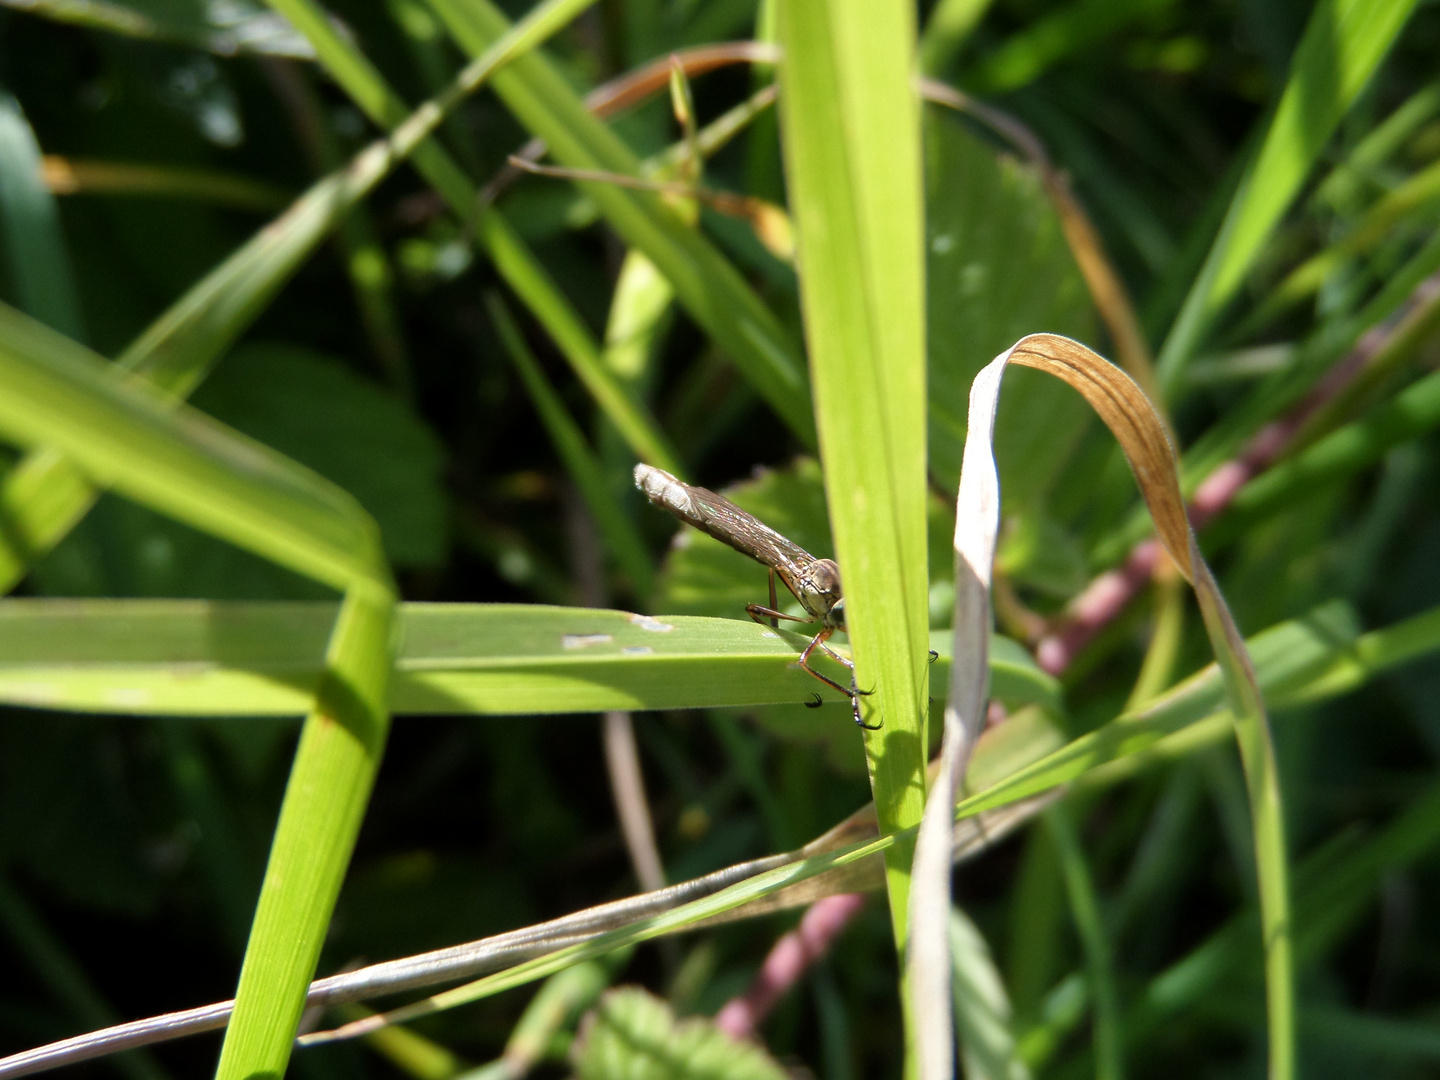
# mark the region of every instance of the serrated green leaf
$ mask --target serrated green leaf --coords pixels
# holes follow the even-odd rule
[[[580,1080],[786,1080],[788,1073],[757,1045],[736,1040],[715,1027],[711,1020],[697,1016],[678,1021],[668,1004],[639,988],[627,987],[608,992],[582,1023],[579,1039],[572,1056]]]

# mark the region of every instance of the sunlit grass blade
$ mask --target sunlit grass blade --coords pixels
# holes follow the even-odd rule
[[[807,636],[769,630],[746,620],[680,616],[647,617],[620,611],[505,604],[404,604],[397,617],[400,641],[389,707],[398,714],[501,715],[708,707],[739,707],[805,701],[815,681],[791,667]],[[37,708],[174,716],[296,716],[307,711],[323,673],[325,641],[338,609],[327,603],[223,603],[200,601],[12,601],[0,603],[0,702]],[[991,657],[996,697],[1016,709],[1030,703],[1060,713],[1059,686],[1010,641]],[[936,693],[941,693],[949,659],[943,653],[930,670]],[[829,709],[841,724],[844,699],[831,693]]]
[[[923,785],[925,706],[919,691],[926,649],[924,465],[924,325],[919,103],[910,79],[915,29],[908,13],[800,1],[780,5],[782,144],[802,266],[801,294],[815,389],[826,485],[837,554],[845,575],[846,617],[862,685],[875,684],[866,712],[886,727],[866,739],[882,832],[903,828],[918,822]],[[891,863],[891,902],[897,945],[905,947],[910,853],[898,851]]]
[[[912,77],[916,34],[913,13],[906,9],[797,0],[779,4],[777,28],[784,56],[780,69],[780,123],[788,189],[798,244],[802,301],[833,534],[845,584],[846,614],[860,685],[876,692],[865,703],[870,720],[885,726],[865,739],[882,834],[908,828],[918,822],[924,806],[927,712],[922,688],[927,636],[925,494],[925,320],[920,105]],[[925,913],[939,942],[938,957],[930,957],[934,942],[910,948],[912,842],[906,840],[886,856],[889,901],[896,946],[913,961],[922,952],[935,962],[930,982],[944,985],[944,994],[912,987],[907,1005],[907,1062],[936,1065],[950,1054],[949,966],[945,958],[949,897],[929,898]]]
[[[222,1056],[222,1075],[283,1070],[304,996],[369,792],[388,724],[385,697],[390,668],[392,588],[375,524],[350,496],[296,463],[163,397],[157,390],[12,309],[0,308],[0,430],[19,443],[54,447],[80,466],[96,482],[347,593],[327,651],[314,707],[304,729],[242,973],[236,1013]]]
[[[725,352],[766,401],[804,443],[813,443],[814,426],[802,358],[788,333],[725,257],[703,236],[686,226],[657,196],[603,183],[586,183],[582,188],[629,245],[645,253],[669,280],[680,303]],[[492,82],[498,95],[532,133],[545,139],[552,155],[565,166],[639,176],[640,159],[612,132],[593,116],[561,75],[537,52],[514,62]],[[476,56],[509,27],[502,13],[486,1],[435,0],[432,4],[460,45]]]
[[[1415,7],[1415,0],[1322,0],[1315,7],[1292,60],[1289,77],[1257,155],[1244,174],[1208,256],[1160,352],[1157,369],[1162,388],[1172,397],[1179,387],[1185,367],[1221,309],[1233,297],[1273,229],[1297,195],[1334,130],[1368,82]]]
[[[52,446],[77,463],[95,483],[110,487],[153,508],[342,590],[358,579],[373,581],[384,592],[387,574],[374,523],[348,494],[301,466],[189,409],[178,408],[147,384],[124,374],[81,346],[10,309],[0,305],[0,425],[7,437],[22,444]]]
[[[215,1075],[222,1080],[266,1074],[282,1077],[294,1044],[295,1033],[374,780],[388,731],[387,692],[391,666],[394,594],[361,579],[346,594],[327,652],[325,674],[302,732],[275,832],[235,997],[235,1005]]]

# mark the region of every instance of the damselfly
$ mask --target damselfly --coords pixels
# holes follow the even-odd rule
[[[779,618],[800,623],[821,623],[821,628],[801,654],[797,665],[815,678],[850,697],[855,723],[872,731],[882,726],[864,724],[858,698],[871,693],[854,686],[854,662],[830,649],[826,643],[835,632],[845,630],[844,603],[838,566],[832,559],[818,559],[724,497],[705,488],[688,485],[660,469],[640,463],[634,469],[635,484],[655,505],[769,568],[769,607],[747,603],[746,612],[756,621],[778,627]],[[809,659],[817,648],[852,671],[851,684],[848,688],[809,666]],[[775,581],[777,574],[810,617],[804,618],[778,611]],[[810,706],[822,704],[818,693]]]

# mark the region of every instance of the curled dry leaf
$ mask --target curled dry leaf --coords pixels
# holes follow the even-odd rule
[[[1079,391],[1119,440],[1141,489],[1161,540],[1178,570],[1194,587],[1235,719],[1251,807],[1260,890],[1266,969],[1272,1076],[1288,1074],[1293,1055],[1293,1000],[1283,822],[1272,740],[1254,671],[1235,623],[1198,548],[1181,493],[1176,455],[1161,419],[1140,387],[1125,373],[1080,343],[1054,334],[1027,335],[980,372],[972,384],[967,435],[957,503],[955,641],[940,770],[928,800],[914,859],[907,972],[920,1035],[921,1076],[928,1080],[952,1075],[951,982],[947,935],[950,901],[949,839],[959,787],[983,721],[988,689],[987,648],[991,624],[990,587],[1001,496],[992,448],[996,408],[1003,372],[1010,362],[1052,373]]]

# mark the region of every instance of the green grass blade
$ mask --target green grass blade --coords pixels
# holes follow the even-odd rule
[[[991,95],[1013,90],[1031,83],[1052,66],[1067,57],[1088,49],[1095,49],[1130,22],[1139,21],[1173,5],[1174,0],[1073,0],[1031,23],[994,47],[969,75],[972,84]]]
[[[392,712],[408,714],[497,715],[707,707],[739,707],[804,701],[815,681],[790,666],[806,636],[771,632],[747,620],[683,616],[645,617],[617,611],[507,604],[404,604],[398,614],[401,644],[389,701]],[[13,600],[0,603],[0,701],[32,707],[147,715],[206,716],[301,715],[308,710],[324,670],[325,643],[337,610],[328,603],[224,603],[203,601]],[[1013,643],[996,641],[991,668],[996,697],[1014,709],[1031,703],[1058,713],[1058,686]],[[943,654],[930,669],[936,694],[942,694],[950,658]],[[843,726],[843,698],[830,692],[826,711]]]
[[[55,199],[42,178],[40,147],[17,100],[0,89],[0,237],[4,242],[11,279],[20,307],[35,318],[77,341],[84,338],[80,307]]]
[[[0,306],[0,425],[7,437],[22,444],[54,447],[76,463],[95,482],[341,590],[361,578],[389,590],[376,527],[351,496],[309,470],[195,412],[173,404],[149,386],[122,373],[91,352],[12,309]]]
[[[385,703],[390,672],[393,595],[362,586],[348,592],[336,624],[314,710],[304,726],[276,830],[216,1076],[221,1079],[284,1074],[305,1000],[383,750],[389,719]]]
[[[802,307],[811,359],[826,486],[838,559],[844,573],[847,624],[862,686],[875,688],[865,713],[884,728],[865,737],[881,833],[903,830],[919,822],[924,806],[927,723],[923,671],[927,647],[925,488],[925,357],[923,207],[919,102],[912,79],[915,43],[914,15],[905,9],[798,0],[780,5],[782,147],[800,254]],[[887,882],[895,941],[903,956],[909,941],[911,845],[908,841],[886,853]],[[934,976],[941,986],[933,1030],[950,1034],[949,967],[945,962]],[[948,892],[931,906],[943,958],[950,910]],[[911,1016],[907,1042],[924,1031]],[[921,1048],[911,1041],[907,1061]]]
[[[307,719],[277,831],[222,1058],[221,1075],[281,1074],[293,1043],[294,1031],[373,778],[389,720],[385,707],[393,592],[375,524],[349,495],[296,463],[161,396],[158,391],[10,308],[0,308],[0,428],[20,443],[53,446],[79,465],[95,482],[347,592],[316,694],[317,708]]]
[[[1157,368],[1162,387],[1173,396],[1179,386],[1186,366],[1219,311],[1232,298],[1277,223],[1295,199],[1337,125],[1366,85],[1415,7],[1415,0],[1322,0],[1316,6],[1294,56],[1289,77],[1258,154],[1245,173],[1208,256],[1160,352]]]
[[[814,427],[802,359],[789,335],[731,265],[707,239],[688,227],[654,195],[602,182],[579,185],[629,246],[643,251],[670,281],[681,304],[737,365],[741,372],[802,441],[813,445]],[[546,140],[551,153],[565,166],[640,176],[640,159],[612,132],[592,115],[561,75],[537,52],[514,63],[492,81],[498,95],[532,133]],[[462,48],[476,56],[508,28],[505,17],[486,0],[432,0],[432,5]]]
[[[921,39],[919,52],[922,70],[927,75],[939,77],[956,55],[990,6],[993,0],[940,0],[931,11]]]

